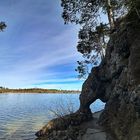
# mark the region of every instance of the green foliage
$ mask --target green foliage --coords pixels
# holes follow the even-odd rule
[[[96,24],[96,20],[95,20],[97,16],[100,6],[99,5],[101,2],[101,0],[61,0],[61,5],[63,8],[63,12],[62,16],[64,19],[65,23],[72,22],[76,23],[77,24],[87,25],[88,23],[88,25],[92,24],[92,25]]]
[[[0,22],[0,31],[2,31],[8,26],[4,23],[6,22]]]
[[[80,29],[78,37],[79,37],[78,46],[77,44],[77,49],[83,56],[84,60],[80,61],[78,61],[78,66],[76,70],[77,71],[79,72],[80,77],[85,75],[87,70],[88,69],[86,65],[94,64],[93,65],[93,66],[99,64],[98,62],[104,58],[105,51],[108,41],[110,37],[110,33],[114,30],[115,26],[116,19],[120,18],[127,14],[129,10],[133,10],[137,13],[138,17],[140,17],[139,6],[138,7],[139,0],[61,0],[61,6],[63,7],[63,11],[62,16],[64,20],[65,24],[71,23],[75,23],[80,25]],[[104,22],[99,19],[105,14],[108,18],[108,22],[106,23],[102,23]]]
[[[81,61],[77,61],[78,65],[76,69],[74,70],[78,72],[78,78],[83,78],[88,72],[88,68],[86,64],[88,63],[86,61],[85,63],[86,59],[84,62],[83,61],[79,62]]]

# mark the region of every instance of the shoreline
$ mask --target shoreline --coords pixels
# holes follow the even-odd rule
[[[92,114],[92,119],[86,121],[82,121],[81,123],[74,125],[68,124],[70,125],[66,128],[63,128],[63,125],[64,121],[61,122],[61,118],[57,118],[49,121],[46,125],[36,133],[36,136],[39,137],[35,140],[43,140],[50,139],[48,140],[61,139],[70,139],[72,138],[76,140],[91,140],[95,139],[102,140],[106,140],[106,138],[110,138],[107,140],[114,140],[114,139],[111,135],[104,127],[99,125],[99,121],[98,123],[101,114],[103,113],[104,109],[93,113]],[[70,115],[64,116],[63,120],[64,118],[65,120],[67,116],[68,117],[74,121],[76,122],[79,121],[79,120],[72,118],[71,113]],[[56,128],[54,127],[56,124]]]
[[[46,92],[48,93],[44,92],[0,92],[0,94],[80,94],[80,92],[66,92],[68,93],[62,92]]]
[[[79,94],[82,92],[78,90],[65,90],[51,89],[45,89],[37,88],[23,89],[13,89],[5,88],[1,88],[0,90],[0,94],[7,94],[8,93],[13,94],[17,93],[21,94],[26,93],[27,94],[31,93],[36,94],[42,93],[43,94],[58,94],[56,93],[65,94]]]

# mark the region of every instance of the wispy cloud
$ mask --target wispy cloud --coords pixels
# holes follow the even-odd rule
[[[0,79],[1,77],[0,85],[4,86],[13,87],[30,87],[34,85],[47,88],[51,87],[56,88],[53,86],[59,87],[65,84],[65,88],[79,88],[81,85],[81,81],[76,80],[76,74],[74,70],[76,63],[80,56],[76,51],[75,47],[77,42],[77,28],[73,26],[65,26],[61,18],[61,13],[60,4],[57,0],[52,1],[40,0],[41,1],[27,0],[20,0],[22,1],[14,0],[2,1],[0,7],[0,12],[2,16],[3,20],[7,21],[8,27],[5,32],[0,34],[0,45],[0,63],[1,67],[0,72]]]

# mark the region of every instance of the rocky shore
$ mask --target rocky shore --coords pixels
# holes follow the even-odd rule
[[[55,119],[50,122],[39,131],[35,134],[40,138],[35,139],[38,140],[91,140],[95,139],[102,140],[113,140],[113,139],[109,133],[102,127],[98,124],[99,118],[103,110],[102,111],[96,112],[92,114],[91,118],[86,121],[87,120],[81,120],[81,122],[79,122],[80,118],[75,118],[72,120],[71,121],[69,124],[67,122],[66,126],[62,125],[61,120],[62,122],[61,118],[59,118]],[[69,117],[69,119],[73,119],[71,118],[74,117],[74,116],[65,116],[64,118],[65,120],[63,124],[66,123],[66,118]],[[54,125],[54,124],[57,125],[57,129]],[[75,116],[76,117],[78,117],[79,116]],[[77,121],[75,120],[77,119]]]
[[[132,12],[127,15],[116,27],[110,38],[106,52],[105,58],[98,67],[94,67],[82,87],[82,91],[80,95],[80,105],[79,109],[76,113],[65,116],[62,118],[58,118],[51,121],[38,132],[35,134],[39,137],[45,137],[44,140],[95,140],[113,140],[140,140],[140,21],[138,17],[135,12]],[[106,103],[105,108],[98,119],[91,114],[90,105],[97,99],[99,99]],[[109,133],[112,137],[108,136]],[[98,122],[98,125],[95,123]]]

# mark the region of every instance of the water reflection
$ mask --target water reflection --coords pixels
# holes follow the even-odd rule
[[[0,94],[0,140],[28,140],[33,140],[36,138],[34,134],[37,131],[53,117],[52,111],[51,113],[50,111],[50,107],[54,108],[58,108],[58,104],[64,104],[61,106],[65,106],[67,109],[67,105],[72,106],[73,111],[77,110],[79,106],[79,95],[77,94],[54,94],[4,94]],[[98,110],[103,108],[105,106],[99,101],[97,101],[94,111],[98,111]]]

